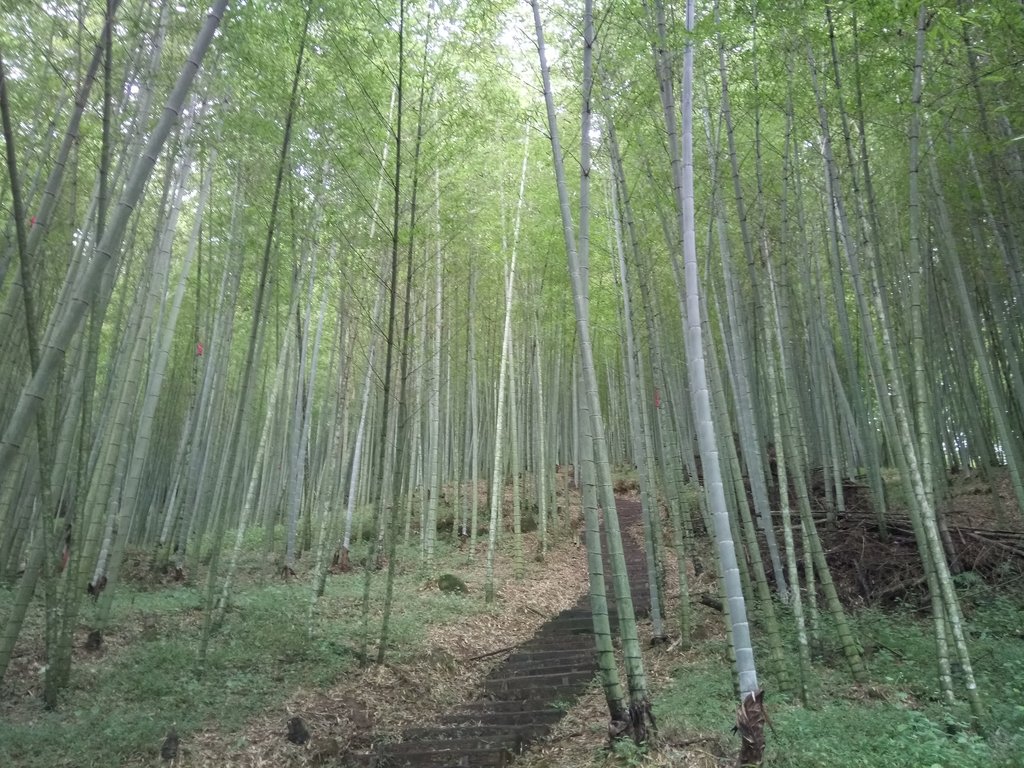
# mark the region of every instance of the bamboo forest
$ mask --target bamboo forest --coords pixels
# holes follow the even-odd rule
[[[1024,2],[1011,0],[0,0],[0,678],[0,767],[187,766],[406,768],[732,768],[1024,768]]]

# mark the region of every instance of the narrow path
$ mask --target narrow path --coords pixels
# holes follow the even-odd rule
[[[576,605],[564,611],[540,627],[535,636],[517,648],[485,678],[479,698],[455,706],[436,726],[405,729],[399,741],[379,744],[372,754],[349,755],[347,765],[355,768],[485,768],[508,765],[532,743],[544,737],[580,695],[593,686],[597,670],[589,594],[582,595]],[[647,611],[649,598],[642,538],[642,515],[640,502],[618,499],[617,508],[635,609]],[[613,605],[610,566],[605,553],[605,575],[613,632],[618,628]]]

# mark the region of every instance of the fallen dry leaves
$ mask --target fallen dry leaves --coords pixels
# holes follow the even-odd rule
[[[351,750],[367,750],[374,739],[398,737],[404,728],[430,726],[455,705],[474,698],[488,672],[555,614],[575,604],[587,588],[586,552],[566,539],[550,551],[542,564],[531,557],[539,549],[535,533],[523,535],[526,572],[517,580],[511,549],[511,536],[509,532],[495,557],[496,600],[493,607],[455,622],[426,627],[423,653],[410,660],[359,669],[326,690],[297,689],[280,709],[269,711],[251,720],[241,734],[226,734],[213,728],[184,737],[176,766],[233,766],[251,768],[337,764],[340,756]],[[484,543],[480,543],[474,567],[458,571],[467,584],[472,599],[480,600],[484,590]],[[301,716],[313,738],[304,746],[291,744],[284,738],[287,721]],[[569,510],[578,527],[579,509],[574,506]],[[433,579],[421,585],[422,590],[436,589]]]

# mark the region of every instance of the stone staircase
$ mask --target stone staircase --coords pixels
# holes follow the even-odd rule
[[[371,753],[348,755],[342,764],[354,768],[489,768],[510,765],[516,756],[547,734],[579,696],[595,684],[597,670],[589,595],[584,594],[577,603],[545,623],[530,640],[517,647],[484,679],[479,698],[459,705],[441,717],[438,725],[405,729],[398,741],[378,743]],[[643,539],[640,502],[619,500],[617,506],[635,611],[643,615],[650,605],[643,548],[629,533]],[[605,575],[612,632],[617,634],[618,624],[612,597],[610,565],[605,554]]]

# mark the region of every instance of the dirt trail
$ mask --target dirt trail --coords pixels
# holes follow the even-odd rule
[[[543,624],[531,639],[515,648],[484,680],[477,699],[453,706],[437,726],[404,729],[399,740],[378,743],[370,753],[348,755],[344,764],[356,768],[486,768],[511,765],[514,758],[547,734],[579,696],[594,685],[597,672],[589,595],[584,593],[576,604]],[[636,501],[620,499],[617,506],[633,601],[636,609],[648,609],[649,597],[642,540],[641,505]],[[605,577],[608,594],[612,592],[610,565],[605,553]],[[618,626],[612,600],[608,601],[613,630]]]

